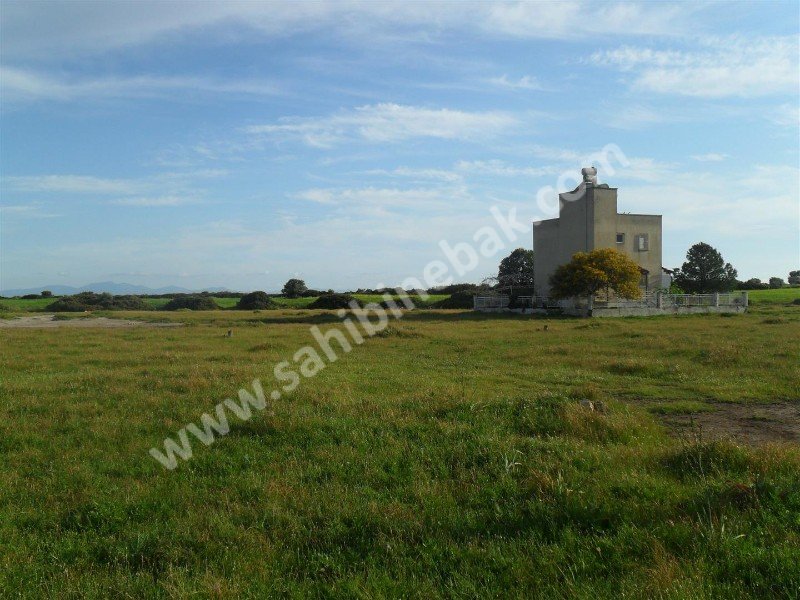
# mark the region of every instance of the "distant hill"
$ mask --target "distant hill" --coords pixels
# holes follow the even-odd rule
[[[37,294],[44,290],[50,290],[55,296],[70,295],[84,291],[105,292],[116,294],[147,294],[190,293],[194,291],[189,289],[177,286],[170,286],[155,288],[139,285],[107,281],[91,283],[78,287],[62,285],[45,285],[34,288],[20,289],[9,289],[0,291],[0,295],[7,297],[18,296],[29,294]],[[218,292],[227,291],[225,287],[211,287],[201,291]]]

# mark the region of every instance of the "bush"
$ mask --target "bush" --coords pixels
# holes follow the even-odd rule
[[[82,292],[71,296],[64,296],[47,306],[45,310],[56,312],[81,312],[89,310],[147,310],[151,307],[138,296],[130,295],[120,295],[116,296],[107,293]]]
[[[21,299],[29,300],[33,299],[37,299],[41,298],[40,294],[28,294],[21,296]]]
[[[450,297],[438,303],[437,308],[454,309],[470,309],[474,308],[474,302],[473,298],[474,294],[472,291],[461,291],[452,294]]]
[[[354,302],[359,306],[363,306],[359,300],[348,294],[341,294],[333,293],[319,296],[314,302],[310,304],[308,308],[317,309],[326,309],[330,310],[339,309],[346,309],[351,307],[351,303]]]
[[[255,291],[242,296],[236,306],[237,309],[242,310],[257,310],[274,308],[275,304],[271,298],[263,291]]]
[[[434,287],[427,290],[429,294],[453,294],[459,292],[472,292],[485,291],[491,288],[487,286],[469,283],[461,283],[459,284],[451,284],[446,286]]]
[[[181,309],[198,310],[214,310],[218,309],[218,306],[211,296],[199,296],[189,295],[187,296],[178,296],[169,301],[164,307],[164,310],[172,311]]]

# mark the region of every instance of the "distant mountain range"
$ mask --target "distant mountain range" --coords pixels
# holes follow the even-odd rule
[[[50,290],[55,296],[72,295],[83,291],[106,292],[118,295],[125,294],[142,294],[151,295],[175,293],[191,293],[195,291],[176,286],[170,286],[155,288],[139,285],[107,281],[91,283],[78,287],[62,285],[47,285],[34,288],[22,289],[9,289],[0,291],[0,295],[7,297],[18,296],[29,294],[38,294],[43,290]],[[223,287],[211,287],[200,291],[217,292],[228,291]]]

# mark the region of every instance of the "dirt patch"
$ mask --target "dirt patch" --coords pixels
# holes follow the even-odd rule
[[[687,414],[656,415],[659,420],[667,426],[672,434],[678,437],[701,435],[703,439],[731,439],[739,443],[757,446],[769,443],[779,442],[800,443],[800,401],[797,402],[782,402],[766,404],[708,403],[714,410]]]
[[[54,315],[39,315],[35,316],[18,317],[8,320],[0,320],[0,328],[34,328],[38,329],[53,328],[119,328],[142,327],[170,327],[181,326],[183,323],[156,323],[141,321],[117,319],[112,319],[105,317],[84,317],[61,319],[56,319]]]

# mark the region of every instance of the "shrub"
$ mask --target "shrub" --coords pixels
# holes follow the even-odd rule
[[[454,309],[470,309],[474,308],[474,302],[473,298],[474,294],[472,291],[461,291],[453,293],[449,298],[443,300],[438,304],[437,308]]]
[[[363,306],[359,300],[348,294],[341,294],[333,293],[331,294],[325,294],[320,296],[308,306],[312,309],[327,309],[331,310],[338,309],[346,309],[351,307],[351,303],[354,302],[359,306]]]
[[[41,298],[40,294],[28,294],[21,296],[21,299],[29,300],[33,299],[37,299]]]
[[[45,310],[56,312],[82,312],[88,310],[147,310],[151,307],[138,296],[130,295],[120,295],[116,296],[107,293],[82,292],[74,295],[62,297],[47,306]]]
[[[164,307],[164,310],[168,310],[170,311],[182,309],[197,310],[216,310],[218,306],[211,296],[199,296],[189,295],[187,296],[178,296],[169,301]]]
[[[255,291],[242,296],[236,306],[237,309],[242,310],[257,310],[274,308],[275,304],[271,298],[263,291]]]

